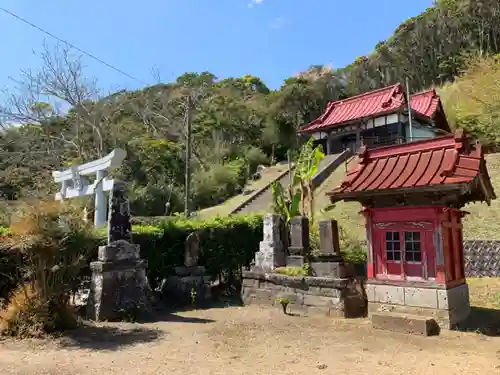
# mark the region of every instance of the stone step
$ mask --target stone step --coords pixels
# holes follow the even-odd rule
[[[381,312],[377,313],[372,313],[371,316],[372,326],[377,329],[389,330],[395,332],[421,335],[426,336],[432,336],[439,335],[440,331],[439,325],[433,318],[422,316],[389,312]]]

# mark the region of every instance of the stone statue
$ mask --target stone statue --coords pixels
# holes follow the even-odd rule
[[[127,191],[126,184],[115,180],[109,199],[109,205],[108,236],[108,244],[120,240],[124,240],[131,243],[131,232],[130,211],[129,202],[127,198]]]
[[[190,267],[197,266],[199,258],[200,248],[200,240],[198,232],[194,231],[194,232],[190,233],[186,239],[185,244],[185,253],[184,264],[186,267]]]

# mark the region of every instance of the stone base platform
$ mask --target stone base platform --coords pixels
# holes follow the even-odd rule
[[[147,261],[140,259],[140,246],[120,240],[105,246],[100,246],[98,250],[98,261],[91,262],[92,277],[87,305],[87,318],[98,321],[108,321],[121,320],[128,316],[140,317],[150,313],[152,309],[152,294],[146,274]]]
[[[166,284],[162,292],[168,295],[168,299],[173,302],[183,305],[196,305],[207,302],[212,298],[211,282],[212,280],[210,276],[206,275],[204,267],[200,266],[184,267],[175,267],[176,275],[168,277]]]
[[[442,329],[453,329],[467,318],[470,312],[469,292],[467,283],[451,288],[447,288],[446,285],[436,285],[432,287],[420,287],[415,283],[411,284],[391,285],[369,281],[366,286],[366,293],[368,301],[368,312],[370,316],[384,312],[389,312],[399,314],[420,316],[434,319]]]
[[[388,330],[396,332],[411,334],[416,334],[426,336],[432,336],[439,335],[440,331],[440,328],[438,324],[434,319],[425,317],[393,313],[389,313],[372,313],[371,316],[372,324],[374,328]]]
[[[289,308],[291,312],[304,312],[310,314],[318,313],[326,316],[351,317],[366,316],[366,300],[361,286],[353,279],[343,278],[309,277],[295,277],[272,273],[267,273],[259,271],[243,271],[243,284],[241,292],[241,296],[244,304],[259,304],[273,306],[281,306],[277,299],[284,297],[290,300]]]

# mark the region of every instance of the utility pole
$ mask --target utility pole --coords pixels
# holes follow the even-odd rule
[[[408,105],[408,118],[409,130],[409,134],[410,142],[414,141],[413,140],[412,127],[412,118],[411,99],[409,85],[409,79],[407,75],[406,78],[406,93]]]
[[[192,108],[191,93],[188,93],[187,101],[186,116],[186,150],[185,173],[185,196],[184,213],[186,218],[188,218],[190,214],[190,196],[191,174],[190,166],[191,160],[191,144],[192,122]]]
[[[290,191],[291,191],[293,183],[292,170],[291,152],[290,148],[289,150],[288,148],[287,153],[288,168],[289,180],[289,185]]]

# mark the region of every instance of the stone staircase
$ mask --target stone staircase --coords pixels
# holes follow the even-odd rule
[[[253,213],[264,212],[268,210],[272,203],[272,193],[271,184],[268,185],[255,194],[249,199],[233,210],[231,213]],[[318,171],[314,177],[312,183],[314,189],[321,185],[326,178],[341,164],[352,156],[354,152],[347,150],[339,154],[335,154],[327,155],[321,162],[319,166]],[[286,171],[275,180],[278,182],[285,188],[289,185],[289,175],[288,171]],[[293,174],[294,167],[292,167],[292,172]]]

